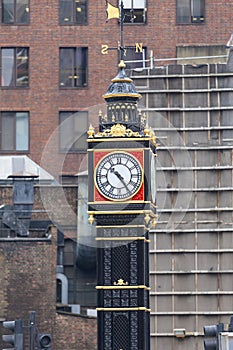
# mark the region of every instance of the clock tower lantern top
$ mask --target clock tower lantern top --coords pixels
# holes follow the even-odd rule
[[[108,101],[111,99],[115,100],[124,99],[134,100],[137,101],[141,96],[136,90],[135,86],[133,83],[132,79],[127,76],[124,69],[126,66],[123,60],[121,60],[119,64],[119,71],[117,75],[113,80],[112,78],[112,82],[109,86],[107,92],[102,96]]]
[[[139,132],[144,130],[145,126],[145,120],[138,111],[137,107],[137,103],[141,96],[137,91],[132,79],[128,77],[125,71],[125,64],[122,59],[119,64],[119,71],[116,77],[112,81],[103,97],[106,101],[107,105],[107,113],[105,116],[101,115],[99,123],[100,125],[100,131],[105,131],[103,130],[109,129],[115,124],[119,124],[123,125],[128,129]]]

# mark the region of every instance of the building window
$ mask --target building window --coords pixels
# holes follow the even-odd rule
[[[29,151],[29,112],[0,112],[0,147],[1,151]]]
[[[60,48],[60,87],[65,88],[87,87],[87,53],[88,52],[87,48],[79,47],[81,48]]]
[[[204,15],[205,11],[205,0],[177,0],[177,23],[181,24],[200,23],[198,24],[203,23],[205,19]]]
[[[126,50],[124,58],[124,60],[126,64],[126,69],[142,69],[146,67],[146,49],[145,47],[141,48],[134,47],[130,48],[128,47]]]
[[[2,0],[2,23],[7,24],[28,24],[29,22],[29,0]]]
[[[19,47],[21,48],[1,48],[1,87],[28,87],[29,83],[29,48]]]
[[[87,139],[88,117],[88,112],[84,111],[71,112],[65,111],[67,112],[60,112],[59,116],[60,134],[60,150],[63,152],[71,152],[69,153],[78,152],[86,152],[87,148],[87,144],[86,139]]]
[[[124,20],[125,23],[146,23],[146,15],[147,9],[146,4],[146,0],[123,0],[124,10],[125,17]],[[121,4],[121,0],[119,0],[119,7]]]
[[[79,25],[88,23],[87,22],[87,0],[78,0],[80,1],[74,0],[60,0],[60,10],[59,8],[60,14],[59,16],[60,20],[60,24],[65,25],[73,25],[77,24]]]

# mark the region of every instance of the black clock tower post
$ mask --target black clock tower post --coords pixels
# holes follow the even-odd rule
[[[137,103],[140,96],[137,92],[131,79],[126,75],[124,63],[121,59],[118,74],[112,81],[104,97],[107,104],[107,114],[99,116],[99,131],[95,131],[91,126],[88,132],[88,162],[89,184],[88,206],[89,222],[96,225],[97,257],[97,280],[98,302],[97,308],[98,320],[98,350],[150,350],[149,262],[149,232],[156,224],[155,172],[156,142],[154,134],[147,126],[146,119],[137,109]]]

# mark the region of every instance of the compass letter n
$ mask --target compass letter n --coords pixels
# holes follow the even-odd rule
[[[142,45],[144,44],[140,43],[136,43],[135,46],[135,51],[136,53],[141,52],[143,52],[143,46]]]

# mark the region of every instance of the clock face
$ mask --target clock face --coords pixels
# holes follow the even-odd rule
[[[128,153],[124,152],[113,152],[108,154],[101,159],[97,165],[95,172],[95,182],[99,192],[108,199],[113,200],[123,201],[132,198],[139,190],[142,184],[143,178],[143,173],[141,165],[139,161],[132,155]]]

